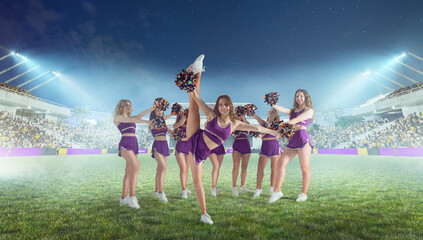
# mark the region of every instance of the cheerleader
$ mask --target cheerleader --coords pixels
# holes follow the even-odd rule
[[[152,147],[152,157],[157,161],[156,178],[155,194],[160,201],[167,202],[168,200],[164,191],[163,186],[167,164],[167,159],[170,154],[168,145],[166,137],[166,132],[172,134],[171,130],[166,124],[164,129],[155,129],[153,124],[153,120],[158,116],[163,116],[163,112],[164,111],[155,110],[150,113],[150,119],[149,123],[151,131],[154,141]],[[172,115],[168,115],[163,117],[165,121],[167,119]]]
[[[310,95],[305,89],[299,89],[295,92],[293,107],[290,109],[277,105],[273,105],[273,108],[290,116],[290,119],[288,123],[294,125],[295,134],[289,141],[284,150],[277,164],[276,185],[268,203],[272,203],[284,196],[280,190],[285,176],[287,164],[297,155],[298,155],[302,173],[302,191],[296,200],[298,202],[303,202],[307,200],[307,192],[310,182],[311,177],[310,164],[311,151],[313,147],[310,137],[307,132],[307,128],[314,117],[314,109]]]
[[[217,98],[214,109],[212,109],[199,97],[199,89],[204,55],[200,55],[197,59],[187,70],[196,74],[195,91],[189,92],[189,112],[186,131],[187,136],[192,145],[192,151],[189,156],[193,181],[195,187],[197,199],[201,209],[202,214],[200,219],[203,223],[210,224],[214,224],[211,218],[206,211],[206,205],[204,189],[202,183],[202,162],[206,160],[212,150],[223,144],[223,143],[234,130],[255,131],[273,134],[277,134],[276,132],[259,126],[254,126],[246,124],[234,118],[233,105],[230,97],[226,95],[222,95]],[[207,118],[205,130],[200,129],[200,116],[199,112],[200,108]]]
[[[281,155],[280,145],[276,138],[276,134],[267,134],[262,137],[262,143],[259,160],[257,172],[257,182],[256,189],[254,193],[253,197],[259,197],[262,193],[262,183],[264,175],[264,169],[270,158],[271,162],[270,189],[268,190],[272,193],[274,188],[276,179],[276,173],[277,161]],[[264,127],[269,128],[272,122],[279,121],[279,115],[276,110],[272,108],[268,112],[268,117],[266,121],[263,120],[258,116],[254,114],[253,117],[257,120],[260,125]]]
[[[148,121],[140,119],[154,109],[153,107],[135,116],[130,117],[133,110],[131,101],[122,99],[118,102],[114,112],[114,123],[122,134],[122,136],[118,146],[118,155],[124,158],[126,162],[125,174],[123,180],[123,186],[122,195],[120,199],[120,204],[128,204],[132,208],[140,208],[137,198],[135,196],[135,191],[140,165],[137,158],[138,152],[138,142],[135,134],[136,130],[136,123],[144,123],[148,124]]]

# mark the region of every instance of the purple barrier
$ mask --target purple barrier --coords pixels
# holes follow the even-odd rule
[[[37,156],[41,155],[42,148],[12,148],[9,153],[8,155],[9,157],[16,156]]]
[[[148,153],[148,149],[139,149],[139,153],[138,151],[139,154],[145,153]]]
[[[423,157],[423,148],[397,148],[397,156],[408,156],[419,157]]]
[[[318,149],[318,154],[332,154],[349,155],[358,155],[358,150],[356,149],[350,148],[352,149]]]
[[[228,154],[233,153],[233,149],[226,149],[226,153]]]
[[[0,150],[0,157],[6,157],[8,154],[7,148],[3,147],[1,147]]]
[[[102,149],[80,149],[68,148],[67,151],[67,155],[71,155],[94,154],[102,154]]]
[[[379,148],[379,154],[382,156],[395,156],[395,153],[393,149],[391,148]]]

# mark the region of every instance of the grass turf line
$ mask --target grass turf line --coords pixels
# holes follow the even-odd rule
[[[147,153],[139,156],[141,168],[136,189],[141,208],[137,210],[119,204],[125,164],[123,159],[113,155],[96,155],[0,158],[0,239],[64,239],[111,238],[148,239],[152,238],[169,239],[181,238],[242,239],[292,238],[301,239],[355,239],[359,238],[412,239],[423,238],[423,158],[402,158],[367,156],[312,155],[311,163],[312,179],[308,194],[309,200],[304,203],[296,203],[295,199],[301,191],[301,173],[297,157],[288,165],[287,173],[282,190],[285,196],[275,204],[268,204],[269,194],[270,161],[266,167],[263,183],[263,195],[257,199],[252,197],[256,184],[257,154],[252,155],[249,165],[246,186],[250,189],[249,193],[239,191],[239,197],[232,197],[232,155],[226,155],[220,171],[218,187],[224,191],[215,197],[209,196],[211,185],[211,162],[206,160],[203,167],[203,182],[206,194],[207,210],[215,223],[211,227],[200,222],[200,209],[194,193],[189,195],[187,200],[182,200],[178,166],[174,157],[169,157],[164,187],[169,203],[160,203],[154,195],[156,163]],[[194,192],[190,173],[187,187]]]

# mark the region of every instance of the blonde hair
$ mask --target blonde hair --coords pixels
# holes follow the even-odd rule
[[[130,100],[123,99],[119,101],[115,108],[114,112],[114,116],[121,115],[122,115],[123,111],[123,108],[125,104],[129,102],[131,104],[131,108],[129,113],[128,114],[128,115],[130,118],[133,110],[132,104]]]

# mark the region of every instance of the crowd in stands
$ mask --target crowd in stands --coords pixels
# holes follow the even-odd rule
[[[16,147],[43,147],[56,148],[60,147],[77,148],[116,148],[120,139],[120,133],[116,127],[112,122],[98,125],[94,125],[87,122],[83,122],[77,126],[72,125],[61,121],[54,121],[43,119],[25,120],[10,113],[6,112],[0,112],[0,147],[5,147],[9,148]],[[313,144],[316,149],[341,148],[372,148],[389,147],[393,148],[402,147],[423,147],[423,113],[418,114],[414,113],[406,117],[402,117],[390,123],[386,118],[378,121],[364,121],[355,123],[345,127],[327,127],[314,124],[308,130]],[[148,128],[144,127],[138,127],[136,133],[138,140],[140,149],[148,149],[153,142],[153,138]],[[280,139],[281,146],[283,147],[287,144],[287,140]],[[363,136],[358,141],[357,136]]]
[[[410,147],[423,147],[423,113],[418,114],[414,113],[406,117],[402,117],[396,120],[388,126],[384,127],[378,130],[379,127],[388,123],[388,119],[384,119],[377,121],[366,121],[355,123],[347,127],[325,127],[314,125],[309,131],[314,147],[318,149],[339,148],[387,148]],[[363,139],[356,140],[356,136],[364,135]]]
[[[116,148],[120,138],[120,132],[113,123],[104,124],[96,126],[87,122],[82,122],[77,126],[72,126],[71,124],[60,121],[53,121],[45,119],[23,120],[22,118],[14,116],[10,113],[6,112],[0,112],[0,147],[5,147],[9,148],[16,147],[31,147],[35,148],[44,147],[56,148],[60,147],[67,148]],[[154,140],[147,128],[137,128],[136,134],[138,138],[140,149],[145,149],[149,147]]]
[[[412,84],[414,85],[404,87],[399,89],[397,89],[390,93],[386,96],[385,95],[385,99],[392,98],[407,94],[411,93],[416,91],[423,90],[423,82],[419,82],[421,83]]]
[[[20,95],[29,97],[37,99],[37,97],[33,95],[33,94],[22,88],[17,87],[9,84],[8,83],[0,82],[0,89],[10,92],[12,92]]]

